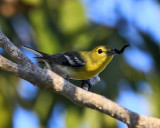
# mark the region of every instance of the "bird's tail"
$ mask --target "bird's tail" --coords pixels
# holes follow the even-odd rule
[[[37,50],[35,50],[31,48],[24,46],[21,47],[23,48],[30,51],[34,53],[39,57],[43,57],[47,54],[41,52]]]
[[[34,57],[34,58],[42,60],[41,62],[40,60],[40,63],[44,63],[42,62],[44,61],[48,68],[51,69],[51,68],[47,60],[47,59],[49,56],[49,55],[36,50],[30,48],[25,46],[23,46],[21,47],[32,52],[36,54],[38,57]]]

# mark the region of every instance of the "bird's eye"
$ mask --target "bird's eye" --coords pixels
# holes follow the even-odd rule
[[[102,49],[98,49],[98,53],[101,54],[103,52]]]

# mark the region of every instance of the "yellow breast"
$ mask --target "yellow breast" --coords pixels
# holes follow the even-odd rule
[[[84,58],[86,63],[85,66],[80,68],[73,71],[73,77],[72,75],[73,79],[75,79],[84,80],[89,79],[94,76],[98,74],[102,71],[104,70],[104,69],[111,60],[112,60],[113,56],[105,56],[100,59],[95,59],[91,58],[91,55],[86,55],[91,53],[85,52],[80,54],[84,55],[83,58]]]

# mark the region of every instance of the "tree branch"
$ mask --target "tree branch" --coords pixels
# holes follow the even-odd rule
[[[87,91],[84,90],[72,84],[64,79],[60,76],[51,71],[46,69],[42,69],[34,65],[17,47],[6,37],[0,31],[0,46],[19,64],[17,64],[8,60],[2,56],[0,54],[0,69],[4,70],[13,74],[28,81],[37,86],[44,89],[48,89],[60,94],[66,97],[70,100],[74,102],[75,104],[97,110],[110,116],[123,122],[129,126],[127,127],[133,128],[137,127],[137,128],[141,127],[142,128],[155,128],[160,127],[160,121],[159,119],[138,114],[131,111],[104,97],[100,95]]]

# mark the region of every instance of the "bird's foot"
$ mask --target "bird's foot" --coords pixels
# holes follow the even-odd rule
[[[67,82],[68,81],[70,80],[70,76],[68,74],[66,77]]]
[[[85,90],[89,91],[92,86],[93,86],[90,81],[90,79],[86,80],[82,80],[82,84],[81,87],[82,88]]]

